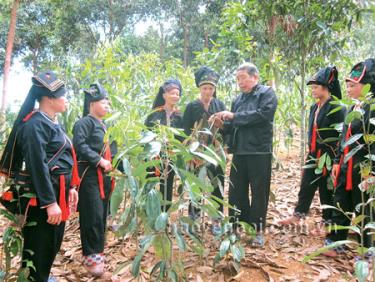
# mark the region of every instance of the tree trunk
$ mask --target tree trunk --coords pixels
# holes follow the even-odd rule
[[[301,59],[301,86],[300,90],[301,102],[301,124],[300,129],[301,133],[300,148],[300,160],[301,168],[304,164],[305,160],[306,140],[306,117],[305,92],[305,83],[306,69],[305,52],[303,51],[302,53],[303,55]]]
[[[159,55],[162,63],[164,63],[164,54],[165,50],[164,41],[164,27],[162,21],[159,22],[160,30],[160,38]]]
[[[4,68],[3,83],[3,92],[1,108],[1,112],[4,112],[6,108],[7,104],[7,96],[8,80],[10,72],[11,62],[12,52],[14,44],[16,28],[17,12],[20,2],[20,0],[14,0],[11,12],[11,16],[10,21],[9,30],[6,49]]]
[[[306,141],[306,107],[305,102],[306,104],[305,97],[305,87],[306,67],[306,63],[307,47],[304,41],[304,38],[301,38],[299,44],[300,42],[301,54],[301,85],[300,89],[301,103],[301,124],[300,128],[301,132],[300,149],[300,163],[301,167],[303,166],[305,161]],[[304,11],[306,11],[307,6],[308,2],[304,0]]]
[[[35,76],[36,75],[38,71],[38,50],[40,50],[36,48],[31,50],[32,54],[32,67],[31,65],[32,72]]]
[[[205,44],[204,43],[205,48],[207,48],[208,50],[209,46],[209,35],[207,29],[204,33],[205,42],[204,40]]]
[[[184,49],[183,53],[184,59],[183,57],[184,67],[187,67],[189,63],[188,59],[189,51],[189,29],[187,24],[185,24],[183,25],[184,39]]]
[[[114,37],[115,30],[114,32],[113,15],[113,5],[112,0],[108,0],[108,4],[109,20],[109,41],[112,42],[113,42],[115,35]]]

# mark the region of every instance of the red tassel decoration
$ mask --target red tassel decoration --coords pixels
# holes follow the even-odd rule
[[[65,181],[65,177],[62,173],[62,175],[60,175],[60,190],[59,205],[62,212],[62,221],[66,221],[68,218],[70,214],[69,208],[68,208],[66,200],[66,194]]]
[[[71,187],[77,187],[77,190],[80,184],[80,180],[78,170],[78,164],[76,154],[73,146],[71,146],[71,149],[73,161],[74,162],[73,165],[72,174]]]
[[[352,182],[353,164],[353,157],[351,157],[348,161],[347,175],[346,178],[346,188],[345,186],[346,191],[348,191],[352,190],[353,187]],[[346,133],[345,141],[348,141],[351,136],[351,125],[350,123],[348,129]],[[344,159],[349,152],[350,151],[349,146],[346,146],[344,150]]]

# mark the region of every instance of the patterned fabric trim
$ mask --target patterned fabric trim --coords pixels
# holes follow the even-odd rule
[[[83,264],[87,266],[93,266],[98,265],[104,263],[105,259],[103,253],[99,253],[101,254],[93,254],[86,256],[83,257]]]

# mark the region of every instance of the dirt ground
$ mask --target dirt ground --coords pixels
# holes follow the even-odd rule
[[[182,253],[186,275],[188,281],[293,281],[355,281],[353,274],[353,260],[354,255],[350,253],[335,259],[320,256],[306,264],[302,263],[303,257],[322,246],[323,238],[312,236],[309,232],[320,220],[319,200],[316,194],[310,215],[304,222],[297,226],[286,228],[280,228],[274,223],[278,220],[292,214],[299,189],[300,172],[297,153],[278,154],[282,167],[277,170],[273,170],[272,185],[271,189],[273,193],[269,207],[265,249],[258,249],[246,246],[246,255],[239,273],[231,272],[227,263],[220,263],[214,268],[212,264],[215,253],[214,246],[218,244],[212,237],[206,239],[206,248],[212,251],[207,251],[206,257],[202,259],[190,252]],[[81,264],[81,254],[77,214],[68,223],[63,244],[52,270],[53,275],[61,281],[151,281],[148,274],[155,262],[152,250],[146,254],[142,262],[141,276],[139,280],[132,277],[130,273],[132,260],[136,254],[135,240],[130,238],[117,239],[112,232],[108,230],[107,243],[105,250],[107,261],[107,272],[103,278],[95,279],[86,273]],[[113,275],[114,271],[122,264],[126,265],[117,275]],[[1,219],[0,228],[4,231],[5,220]]]

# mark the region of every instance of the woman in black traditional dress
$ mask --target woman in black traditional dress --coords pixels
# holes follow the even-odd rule
[[[71,210],[75,210],[78,200],[78,195],[75,187],[79,184],[79,180],[73,147],[57,119],[57,114],[65,111],[67,107],[67,101],[65,97],[66,90],[62,81],[50,70],[37,75],[32,78],[33,84],[24,103],[21,108],[13,127],[1,159],[0,168],[1,173],[13,179],[16,184],[21,186],[19,191],[35,193],[35,198],[20,198],[20,212],[25,215],[27,223],[32,222],[37,223],[32,225],[24,225],[23,230],[24,241],[22,262],[25,268],[31,262],[34,267],[29,267],[30,272],[29,279],[38,282],[54,281],[49,275],[55,257],[60,248],[64,234],[65,222],[68,218]],[[11,201],[14,196],[11,190],[3,194],[2,199]],[[33,111],[36,99],[39,103],[39,108]]]
[[[357,207],[360,203],[366,203],[369,198],[367,189],[374,186],[374,178],[372,175],[374,171],[374,161],[370,162],[371,157],[370,154],[374,155],[374,144],[366,145],[364,135],[372,136],[375,132],[375,127],[371,121],[375,117],[374,104],[373,100],[375,91],[375,59],[371,58],[355,65],[352,69],[350,75],[346,79],[346,88],[348,96],[356,103],[349,109],[348,116],[355,110],[360,114],[361,119],[354,119],[348,124],[344,124],[339,145],[339,151],[332,167],[332,175],[334,179],[334,183],[335,191],[333,205],[339,207],[346,212],[354,212],[357,216],[362,212],[358,212]],[[325,245],[328,245],[334,242],[347,239],[348,229],[335,229],[335,225],[344,226],[350,226],[350,220],[348,216],[339,211],[334,209],[332,212],[332,219],[333,227],[330,232],[326,237]],[[373,247],[373,238],[368,229],[363,232],[363,247],[368,248]],[[325,252],[324,255],[334,257],[345,249],[338,247]],[[364,225],[368,223],[370,219],[370,212],[371,206],[367,205],[364,209]],[[366,84],[370,84],[370,92],[365,98],[362,92]],[[368,169],[369,175],[364,174]],[[358,226],[363,222],[357,222]],[[361,138],[354,138],[358,136]]]
[[[216,98],[216,88],[219,76],[215,71],[208,67],[204,66],[195,72],[195,82],[197,87],[199,88],[200,94],[198,98],[188,104],[185,110],[183,118],[183,124],[186,135],[190,135],[193,130],[202,130],[205,126],[209,127],[209,120],[211,116],[218,112],[225,111],[225,104]],[[214,192],[212,194],[218,198],[224,199],[219,186],[224,187],[224,174],[220,166],[215,166],[211,164],[208,167],[208,175],[213,183],[216,183]],[[216,140],[218,136],[212,136],[203,133],[198,136],[199,140],[207,145],[211,145],[213,138]],[[199,210],[191,205],[189,207],[189,214],[194,219],[199,216]],[[213,234],[219,234],[220,230],[219,220],[215,219],[212,228]],[[219,210],[223,213],[223,206],[221,203]],[[218,130],[216,128],[212,128],[212,131]],[[212,132],[213,135],[218,132]]]
[[[180,81],[176,79],[167,79],[159,89],[154,101],[152,107],[153,112],[148,115],[145,121],[145,125],[151,129],[158,124],[176,128],[182,128],[182,115],[177,106],[181,96],[182,92],[182,87]],[[163,209],[167,210],[170,206],[170,202],[172,201],[173,189],[173,185],[175,173],[173,169],[168,165],[167,171],[166,190],[166,194],[164,194],[164,188],[165,182],[163,176],[160,180],[160,190],[163,196],[163,202],[168,202],[168,204],[164,203]],[[160,176],[160,172],[156,169],[151,173],[156,176]]]
[[[297,223],[306,216],[308,212],[316,191],[319,187],[320,204],[324,205],[333,205],[333,187],[327,183],[330,181],[330,168],[338,152],[338,143],[339,133],[334,126],[340,124],[344,121],[345,113],[345,109],[330,102],[334,101],[333,96],[341,100],[341,90],[338,78],[338,72],[336,67],[326,67],[318,71],[307,83],[311,88],[312,97],[318,101],[312,105],[310,110],[308,138],[309,142],[309,150],[302,176],[298,200],[293,216],[280,221],[279,224],[284,225],[293,224]],[[332,209],[323,209],[322,214],[323,220],[323,224],[316,229],[313,230],[312,235],[321,235],[324,231],[324,225],[331,223],[331,217]],[[326,159],[323,169],[316,174],[316,168],[321,157]]]
[[[105,140],[106,128],[103,119],[109,111],[109,103],[107,91],[99,84],[92,84],[89,89],[84,90],[85,95],[83,117],[74,125],[73,132],[73,142],[77,152],[79,172],[81,179],[81,183],[79,189],[79,193],[81,200],[78,207],[80,218],[80,231],[83,255],[84,256],[83,263],[85,268],[94,276],[102,276],[104,272],[104,254],[105,234],[110,195],[114,187],[114,179],[107,174],[112,170],[112,156],[115,148],[111,149],[108,140]]]

